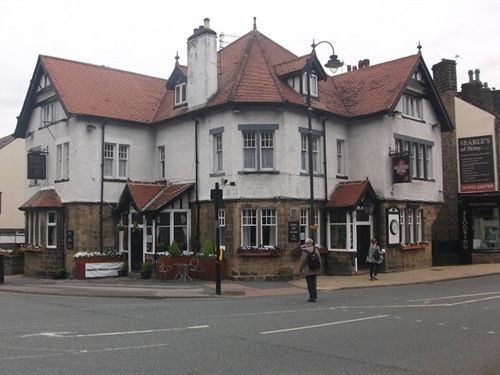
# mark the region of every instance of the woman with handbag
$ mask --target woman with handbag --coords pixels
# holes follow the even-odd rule
[[[370,246],[368,250],[368,255],[366,261],[370,266],[370,280],[377,280],[378,267],[383,261],[383,257],[382,252],[379,247],[375,238],[370,239]]]

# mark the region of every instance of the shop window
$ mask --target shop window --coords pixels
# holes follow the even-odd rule
[[[475,207],[472,207],[471,212],[473,235],[473,249],[476,250],[486,251],[494,249],[500,249],[500,229],[499,208],[492,206],[479,206]]]
[[[329,216],[330,236],[330,240],[329,249],[346,249],[347,233],[347,217],[346,212],[340,211],[332,211]]]

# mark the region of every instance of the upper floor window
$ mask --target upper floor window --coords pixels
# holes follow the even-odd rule
[[[311,96],[318,97],[319,93],[318,92],[318,79],[316,75],[314,74],[310,74],[310,81],[309,79],[310,85],[310,92]],[[302,93],[307,96],[307,72],[304,72],[302,78]]]
[[[222,172],[223,170],[223,140],[222,133],[218,133],[213,135],[214,158],[213,162],[214,168],[214,172]]]
[[[104,176],[110,178],[118,178],[122,179],[127,178],[128,174],[129,145],[109,143],[105,143],[104,148]]]
[[[275,169],[274,155],[275,149],[275,131],[278,127],[278,125],[239,125],[239,129],[242,133],[243,163],[244,170],[249,171],[271,171]]]
[[[403,98],[403,114],[411,117],[419,119],[423,119],[422,99],[418,97],[410,95],[404,95]]]
[[[69,179],[69,142],[65,142],[56,146],[56,158],[57,156],[56,165],[56,179],[59,180]]]
[[[412,178],[429,180],[433,178],[433,161],[432,157],[433,151],[433,146],[432,142],[410,138],[406,139],[402,138],[396,138],[395,142],[396,152],[405,152],[410,154],[410,170]]]
[[[179,105],[186,103],[187,98],[186,94],[187,86],[185,82],[183,83],[181,83],[175,86],[175,104],[176,106]]]
[[[158,175],[159,179],[165,179],[166,175],[166,161],[165,146],[159,146],[158,149]]]
[[[336,143],[337,145],[337,174],[342,176],[346,174],[345,167],[345,141],[341,139],[337,139]]]
[[[41,107],[41,123],[42,127],[53,123],[56,122],[57,118],[57,109],[56,102],[52,102],[45,105]]]
[[[320,161],[319,144],[320,141],[318,136],[313,135],[311,139],[312,161],[312,168],[313,172],[319,172]],[[308,143],[308,138],[306,134],[301,134],[301,171],[309,171],[308,164],[309,166]]]

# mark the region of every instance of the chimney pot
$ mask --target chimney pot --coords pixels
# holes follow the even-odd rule
[[[475,77],[476,81],[480,81],[480,71],[479,69],[475,69]]]
[[[488,83],[486,82],[484,82],[483,87],[486,89],[488,89]]]
[[[364,61],[360,60],[358,62],[358,67],[360,70],[363,66],[363,62]]]
[[[472,70],[468,70],[469,80],[469,82],[472,82],[473,80],[473,72]]]
[[[204,28],[208,29],[209,27],[210,29],[210,20],[209,18],[205,18],[204,21]]]
[[[365,67],[365,68],[370,66],[370,60],[368,59],[364,59],[363,62],[363,67]]]
[[[350,66],[352,65],[347,65],[347,71],[350,72],[352,67]]]

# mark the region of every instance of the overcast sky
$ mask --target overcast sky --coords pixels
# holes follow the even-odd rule
[[[196,27],[202,24],[205,17],[211,18],[211,27],[219,34],[242,36],[252,29],[253,17],[257,17],[257,29],[298,56],[309,53],[312,40],[327,40],[333,43],[336,53],[348,64],[357,64],[358,60],[368,58],[375,64],[416,53],[419,40],[424,58],[429,69],[443,58],[456,59],[459,85],[468,81],[467,70],[480,68],[481,80],[491,87],[500,87],[500,51],[498,39],[498,26],[500,18],[500,0],[383,0],[275,1],[265,0],[237,1],[97,0],[0,0],[0,138],[13,132],[33,73],[38,55],[43,54],[131,71],[167,79],[173,69],[175,53],[179,52],[181,63],[186,64],[186,41]],[[330,52],[328,45],[324,44],[318,47],[319,58],[325,63]],[[226,37],[226,43],[235,39]]]

